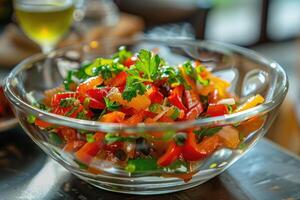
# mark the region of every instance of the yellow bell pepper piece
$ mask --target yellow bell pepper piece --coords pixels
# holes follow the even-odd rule
[[[254,96],[249,98],[246,102],[238,107],[234,112],[240,112],[254,107],[264,102],[264,98],[260,95],[258,94]]]

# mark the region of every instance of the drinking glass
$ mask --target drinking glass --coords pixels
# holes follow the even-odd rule
[[[26,35],[32,40],[38,44],[41,48],[43,53],[47,53],[51,51],[62,37],[66,33],[70,27],[72,23],[74,7],[74,0],[14,0],[14,6],[17,19],[20,26]]]

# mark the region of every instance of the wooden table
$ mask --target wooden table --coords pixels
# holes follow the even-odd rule
[[[184,191],[165,195],[147,196],[139,196],[119,194],[106,191],[96,188],[78,179],[44,154],[25,134],[20,127],[14,129],[0,134],[0,200],[25,199],[44,200],[57,199],[77,199],[84,200],[88,199],[109,200],[119,199],[126,200],[154,200],[158,199],[171,200],[180,199],[184,200],[195,199],[207,200],[212,199],[250,199],[293,200],[300,199],[300,158],[282,149],[268,140],[264,138],[249,152],[226,171],[217,177],[197,187]]]

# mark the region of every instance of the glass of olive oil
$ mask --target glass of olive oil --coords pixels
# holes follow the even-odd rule
[[[68,30],[71,26],[73,17],[74,5],[73,0],[15,0],[14,5],[16,16],[19,24],[22,29],[27,36],[34,41],[39,44],[43,52],[46,53],[50,51],[54,48],[57,43]]]

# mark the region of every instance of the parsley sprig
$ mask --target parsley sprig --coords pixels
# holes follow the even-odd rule
[[[145,82],[153,82],[153,81],[158,79],[160,75],[159,67],[160,67],[163,62],[163,61],[158,55],[154,55],[149,51],[143,49],[141,50],[140,50],[138,54],[138,58],[134,66],[131,66],[131,67],[127,72],[129,76],[127,77],[126,84],[125,88],[122,94],[123,99],[130,101],[130,100],[138,95],[143,95],[146,91],[146,87],[144,83]]]
[[[207,86],[209,84],[209,80],[207,79],[203,79],[201,75],[200,74],[203,70],[204,72],[204,67],[200,65],[201,66],[194,67],[192,66],[191,61],[188,61],[183,64],[183,68],[186,74],[199,83],[205,86]]]

